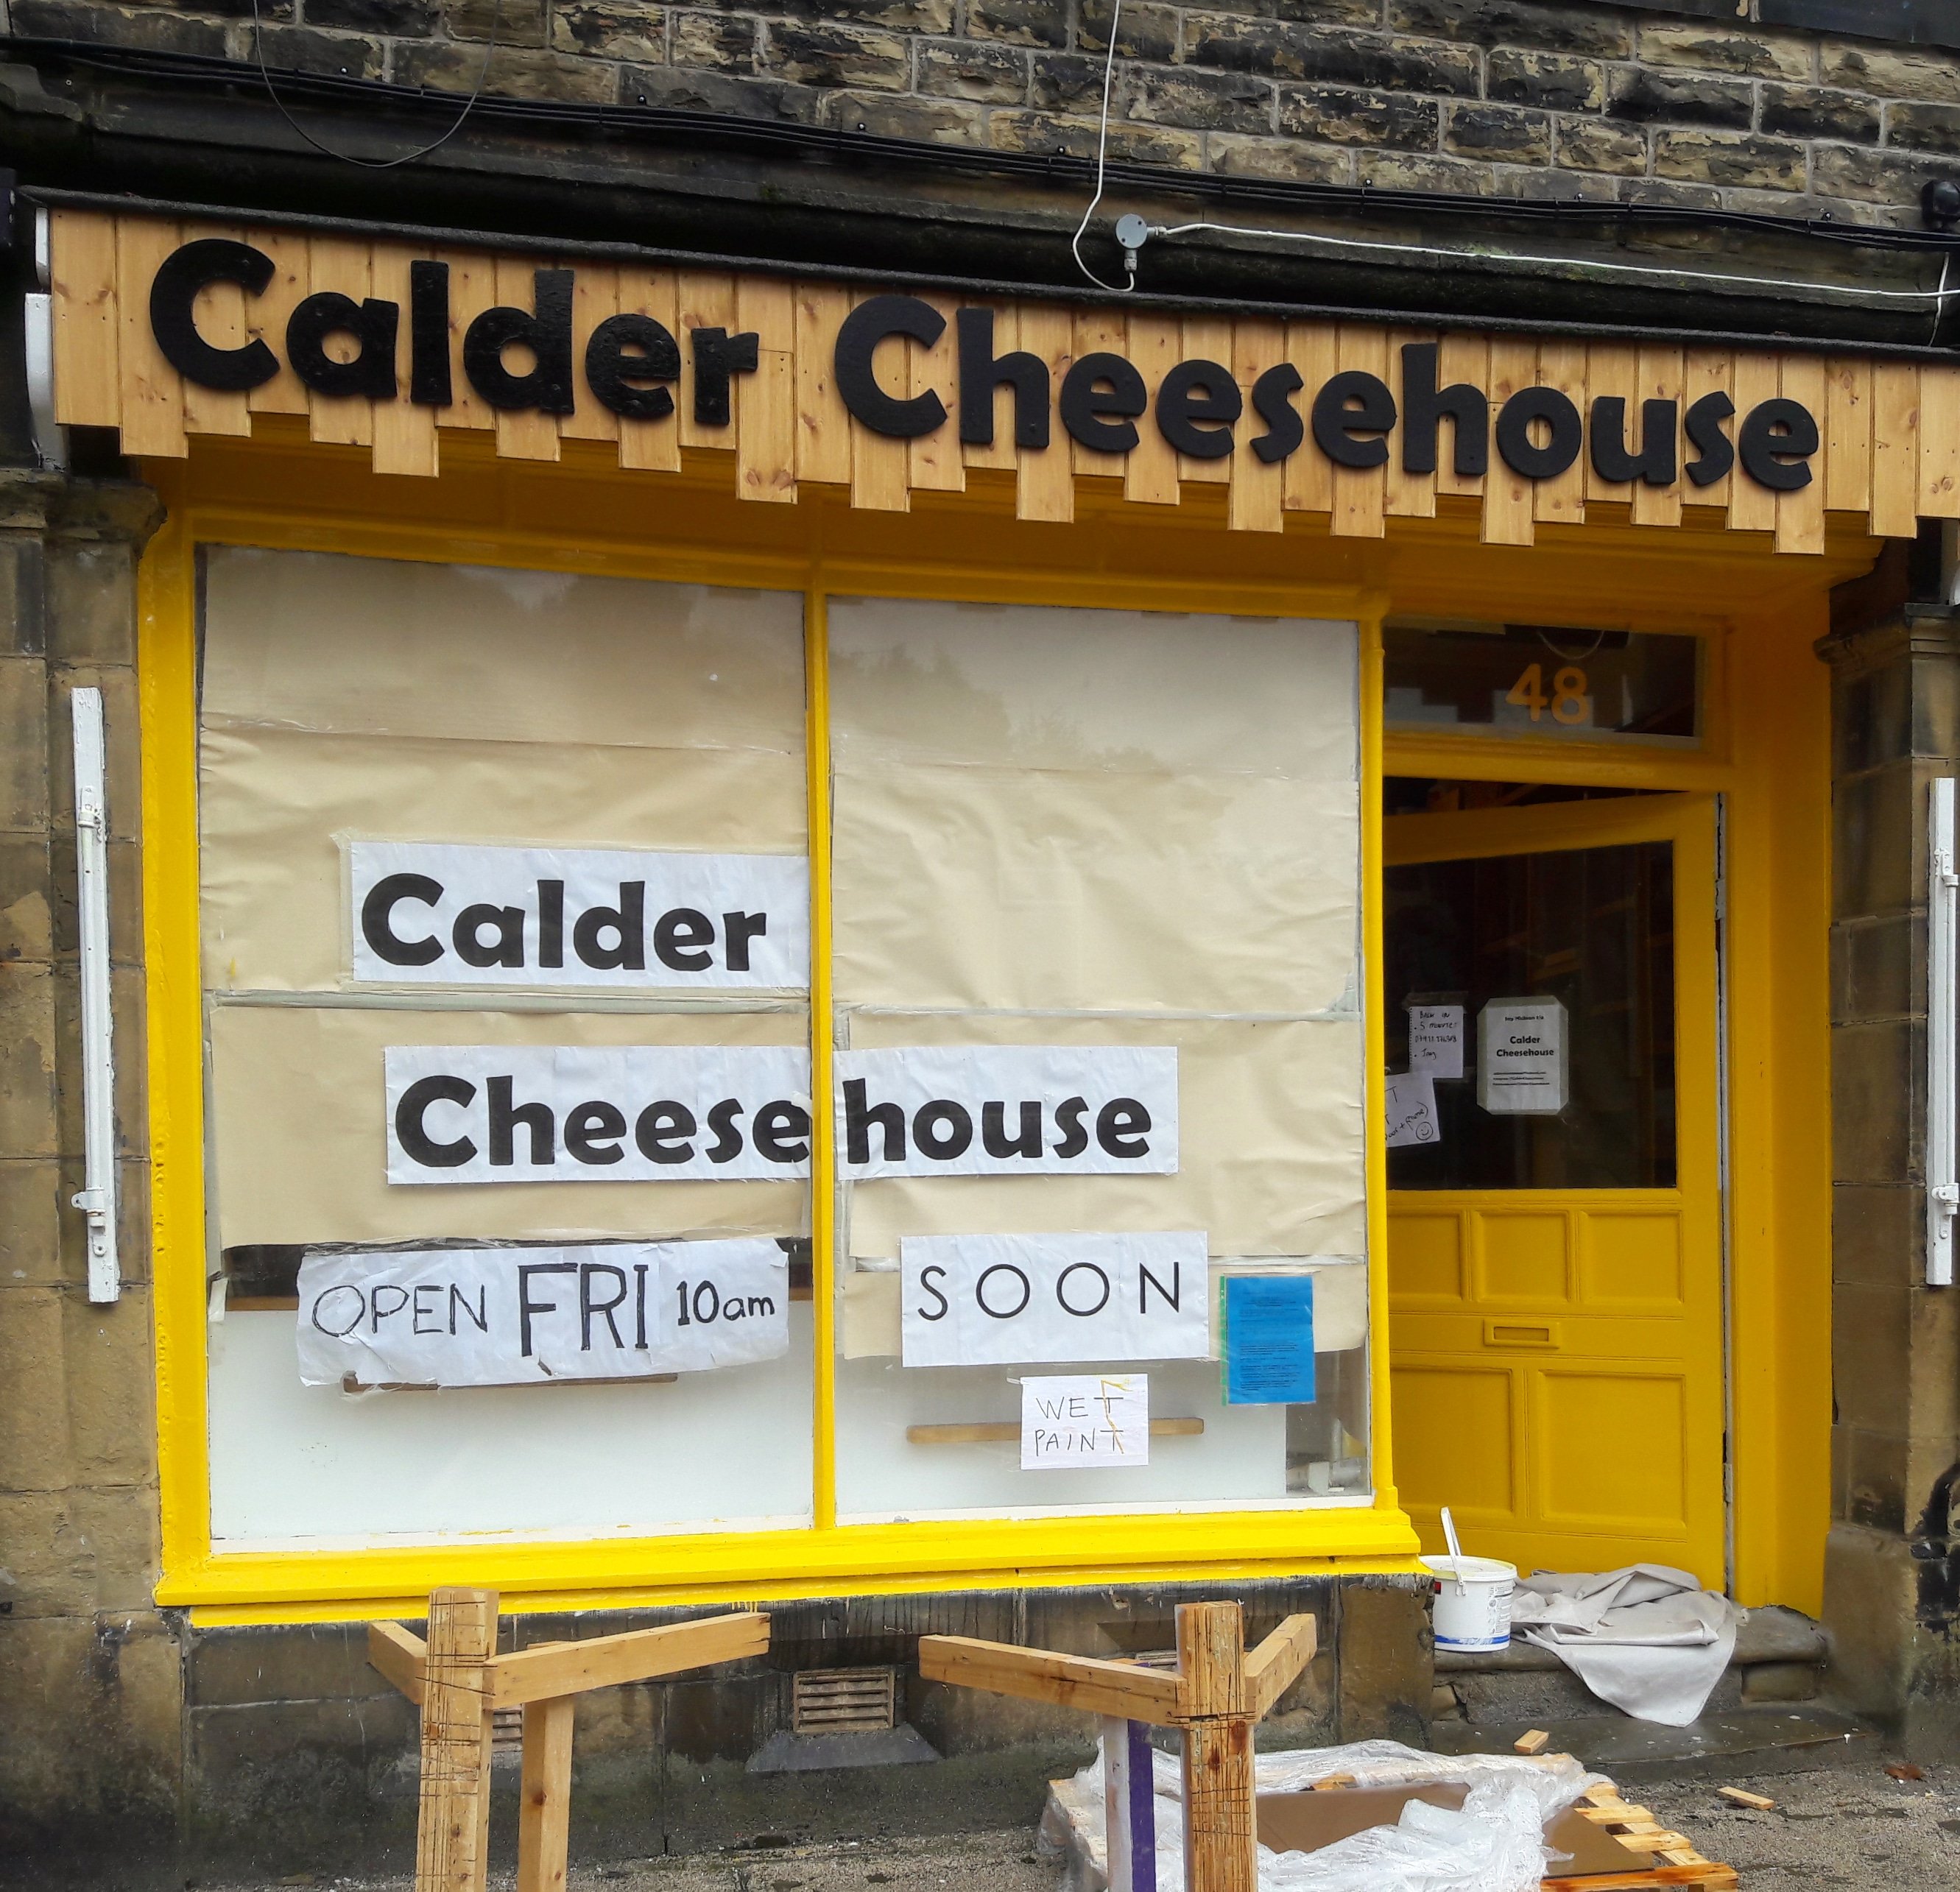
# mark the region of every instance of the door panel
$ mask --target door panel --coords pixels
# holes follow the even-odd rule
[[[1389,884],[1386,1002],[1394,1069],[1397,1013],[1407,1000],[1455,994],[1466,1010],[1465,1079],[1437,1086],[1443,1147],[1392,1153],[1389,1258],[1398,1485],[1428,1547],[1440,1548],[1437,1509],[1451,1504],[1470,1550],[1536,1568],[1595,1570],[1640,1560],[1678,1564],[1723,1587],[1723,1418],[1713,805],[1707,798],[1666,796],[1392,819],[1384,824]],[[1475,1102],[1476,1014],[1484,998],[1557,995],[1567,1009],[1569,1097],[1558,1118],[1496,1121]]]

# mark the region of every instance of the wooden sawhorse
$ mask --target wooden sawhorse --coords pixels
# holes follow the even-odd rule
[[[1182,1731],[1185,1883],[1189,1892],[1257,1892],[1252,1729],[1312,1658],[1316,1648],[1316,1627],[1311,1615],[1290,1616],[1248,1655],[1239,1604],[1228,1602],[1181,1604],[1176,1612],[1179,1668],[1175,1672],[958,1637],[928,1636],[919,1641],[920,1673],[927,1678]]]
[[[562,1892],[566,1882],[573,1723],[577,1696],[590,1690],[655,1678],[765,1652],[771,1633],[766,1613],[743,1612],[581,1642],[543,1644],[500,1656],[495,1653],[499,1598],[495,1592],[450,1587],[431,1595],[427,1643],[393,1622],[369,1625],[370,1662],[422,1710],[415,1892],[485,1892],[493,1711],[518,1706],[523,1709],[518,1892]]]

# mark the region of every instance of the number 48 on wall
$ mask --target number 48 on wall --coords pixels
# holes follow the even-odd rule
[[[1512,707],[1527,710],[1532,723],[1538,723],[1548,708],[1554,722],[1572,727],[1590,723],[1592,708],[1585,670],[1572,665],[1559,669],[1553,676],[1549,695],[1544,684],[1544,666],[1535,662],[1526,667],[1503,700]]]

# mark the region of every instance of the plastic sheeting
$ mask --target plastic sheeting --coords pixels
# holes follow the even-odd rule
[[[1373,1741],[1328,1748],[1255,1757],[1255,1789],[1261,1793],[1297,1792],[1334,1775],[1351,1776],[1358,1788],[1395,1787],[1440,1782],[1466,1783],[1471,1791],[1459,1812],[1412,1801],[1395,1826],[1369,1829],[1311,1853],[1276,1853],[1262,1846],[1257,1855],[1259,1892],[1535,1892],[1553,1861],[1542,1841],[1545,1824],[1604,1777],[1587,1773],[1567,1756],[1541,1763],[1501,1756],[1448,1757],[1423,1753],[1391,1741]],[[1088,1882],[1082,1866],[1106,1859],[1106,1827],[1099,1758],[1058,1791],[1044,1820],[1044,1837],[1068,1847],[1075,1869],[1066,1882],[1071,1891]],[[1159,1892],[1184,1892],[1182,1769],[1176,1756],[1152,1752]]]

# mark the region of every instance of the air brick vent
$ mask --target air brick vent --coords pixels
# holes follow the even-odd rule
[[[798,1735],[887,1731],[895,1727],[896,1716],[896,1670],[890,1668],[816,1669],[798,1671],[793,1677],[792,1728]]]

